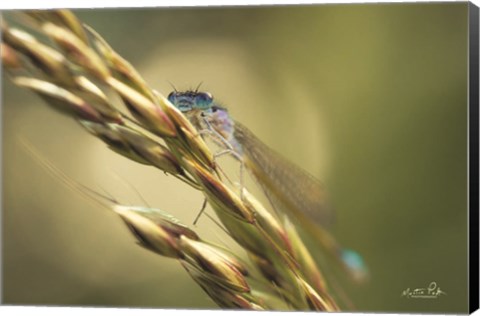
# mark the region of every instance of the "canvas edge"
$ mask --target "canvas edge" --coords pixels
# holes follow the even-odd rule
[[[469,26],[469,40],[469,54],[468,58],[469,62],[469,236],[469,312],[472,313],[479,308],[479,8],[471,2],[469,4]]]

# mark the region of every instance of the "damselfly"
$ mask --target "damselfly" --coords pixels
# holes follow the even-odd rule
[[[207,133],[212,135],[212,139],[225,149],[216,154],[230,153],[241,162],[242,170],[244,165],[251,173],[265,193],[275,211],[285,214],[297,221],[302,227],[312,234],[355,279],[363,279],[367,275],[366,268],[361,257],[354,251],[342,248],[326,229],[332,220],[333,214],[324,185],[307,172],[285,159],[262,142],[250,131],[244,126],[231,118],[227,110],[215,102],[211,93],[196,91],[174,91],[168,95],[169,101],[185,114],[200,133]],[[243,172],[241,172],[240,180],[242,184]]]

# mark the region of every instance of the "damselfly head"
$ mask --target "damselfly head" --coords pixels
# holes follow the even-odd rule
[[[193,91],[190,90],[186,91],[175,91],[171,92],[168,96],[168,100],[182,112],[187,112],[193,110],[207,110],[211,108],[213,103],[213,96],[209,92]]]

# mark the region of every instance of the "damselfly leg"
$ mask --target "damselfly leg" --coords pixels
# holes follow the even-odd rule
[[[219,133],[213,128],[206,118],[204,118],[204,122],[207,128],[198,131],[198,135],[203,136],[201,137],[208,136],[215,143],[220,147],[226,148],[213,154],[213,162],[228,181],[233,184],[225,172],[219,165],[217,162],[220,157],[228,155],[232,157],[240,163],[239,180],[239,184],[240,196],[243,200],[244,176],[244,163],[241,156],[235,152],[231,144]],[[201,208],[194,220],[193,225],[196,225],[201,216],[204,212],[206,208],[207,203],[207,199],[205,197],[201,207]]]
[[[240,197],[243,199],[244,178],[244,174],[245,164],[240,153],[236,152],[231,143],[222,135],[215,129],[207,118],[209,114],[202,113],[203,119],[203,123],[205,124],[205,128],[199,131],[199,134],[204,135],[209,135],[212,141],[216,143],[220,147],[225,148],[213,154],[213,159],[216,164],[218,158],[229,155],[240,163],[239,180]]]

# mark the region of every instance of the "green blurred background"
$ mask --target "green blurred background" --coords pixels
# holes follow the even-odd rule
[[[180,90],[194,88],[199,84],[227,106],[234,117],[245,124],[266,143],[325,182],[330,189],[337,212],[337,221],[332,231],[343,244],[360,252],[369,266],[371,280],[359,286],[340,276],[334,277],[360,311],[378,311],[467,312],[467,3],[436,4],[336,5],[178,9],[92,10],[75,11],[82,20],[96,29],[117,51],[134,65],[151,85],[166,95],[171,90],[170,81]],[[26,138],[50,161],[74,179],[97,190],[106,190],[124,203],[144,204],[127,182],[137,189],[148,203],[172,213],[186,223],[191,224],[203,200],[200,194],[155,169],[138,165],[111,152],[100,142],[86,134],[75,122],[54,112],[31,93],[13,86],[4,74],[3,79],[3,298],[5,304],[143,306],[150,307],[216,308],[175,261],[159,257],[136,246],[129,232],[115,215],[93,205],[49,175],[19,144],[19,136]],[[428,286],[433,280],[448,294],[435,300],[407,299],[401,296],[403,290]],[[196,229],[206,238],[217,241],[225,238],[207,218],[203,218]]]

